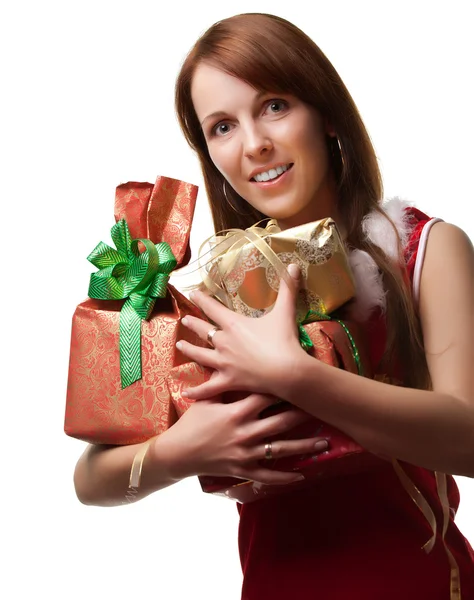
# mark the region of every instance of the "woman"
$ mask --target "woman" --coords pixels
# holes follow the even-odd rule
[[[210,331],[208,321],[188,317],[183,323],[211,343],[208,351],[180,341],[179,348],[191,359],[216,370],[210,381],[189,391],[189,397],[198,400],[177,424],[157,439],[146,456],[138,498],[192,474],[232,475],[266,483],[291,483],[296,476],[257,467],[265,452],[265,437],[288,430],[310,413],[341,429],[372,452],[404,461],[398,474],[388,460],[386,467],[239,507],[240,517],[239,543],[244,577],[242,599],[284,598],[419,599],[474,598],[474,553],[452,520],[460,499],[453,478],[448,478],[446,491],[433,471],[474,476],[474,409],[472,363],[473,249],[466,235],[454,225],[432,221],[414,208],[389,217],[381,208],[382,186],[374,150],[351,96],[328,60],[309,38],[288,22],[271,15],[240,15],[217,23],[204,34],[188,55],[177,81],[176,98],[178,116],[185,135],[201,162],[216,230],[248,227],[266,216],[276,218],[283,229],[330,216],[335,219],[349,249],[364,259],[368,272],[375,264],[382,277],[371,278],[384,286],[370,315],[363,314],[375,376],[374,381],[329,367],[307,356],[300,347],[294,323],[298,272],[293,269],[294,285],[281,284],[276,306],[267,316],[256,320],[237,315],[202,293],[194,293],[193,300],[218,327]],[[88,449],[76,466],[76,490],[82,501],[95,504],[116,504],[122,500],[135,448]],[[314,451],[316,440],[273,442],[273,457]],[[295,408],[282,416],[258,419],[258,414],[277,397],[289,401]],[[232,405],[220,405],[211,398],[232,389],[249,391],[249,397]],[[430,505],[423,513],[414,501],[417,491]],[[405,472],[416,486],[409,493],[402,483]],[[324,440],[318,440],[317,452],[324,449]],[[446,316],[446,306],[457,308]],[[442,498],[450,500],[443,510]]]

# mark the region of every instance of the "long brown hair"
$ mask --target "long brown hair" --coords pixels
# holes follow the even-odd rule
[[[328,155],[337,183],[339,212],[345,220],[347,246],[368,252],[380,269],[387,294],[387,343],[383,363],[389,374],[395,355],[403,368],[405,385],[424,388],[429,386],[429,376],[422,342],[421,327],[415,310],[411,292],[402,273],[403,258],[399,235],[394,224],[380,207],[383,196],[383,184],[374,148],[355,103],[340,77],[325,55],[307,35],[287,20],[271,15],[253,13],[238,15],[218,22],[205,32],[191,50],[184,62],[176,83],[176,112],[186,140],[199,157],[216,232],[231,228],[246,228],[267,217],[252,207],[230,187],[226,186],[227,196],[238,212],[229,205],[224,196],[224,179],[211,160],[205,139],[191,99],[191,84],[196,67],[202,60],[244,81],[260,91],[291,94],[316,109],[322,117],[327,119],[337,133],[342,151],[335,151],[328,137]],[[396,263],[367,239],[362,230],[362,220],[369,212],[376,210],[389,220],[398,238],[400,261]]]

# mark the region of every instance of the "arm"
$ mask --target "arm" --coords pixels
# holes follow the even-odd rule
[[[362,445],[373,452],[395,457],[430,469],[474,477],[474,256],[472,246],[467,236],[457,227],[444,223],[437,223],[430,233],[420,286],[420,313],[428,365],[433,384],[433,391],[423,391],[393,386],[364,378],[316,362],[310,357],[300,355],[288,372],[291,379],[279,383],[280,395],[294,404],[348,433]]]
[[[162,440],[157,439],[150,447],[144,459],[142,471],[141,483],[139,488],[128,489],[131,466],[135,455],[146,443],[127,446],[88,445],[85,451],[79,459],[74,472],[74,483],[77,497],[83,504],[110,507],[135,502],[180,480],[170,474],[165,452],[161,452]]]
[[[429,238],[420,285],[420,312],[427,359],[434,391],[423,391],[398,387],[361,377],[326,365],[307,355],[300,347],[294,327],[297,285],[282,280],[277,300],[271,312],[260,319],[253,319],[233,313],[205,294],[195,292],[193,300],[220,329],[213,339],[215,349],[209,350],[181,341],[179,347],[189,358],[215,370],[217,375],[205,383],[188,390],[188,397],[196,399],[221,393],[226,390],[243,389],[276,395],[342,430],[374,453],[397,458],[434,470],[474,477],[474,256],[472,244],[462,230],[445,222],[433,225]],[[187,317],[182,323],[206,340],[209,323],[194,317]]]
[[[84,504],[102,506],[116,506],[137,501],[187,477],[200,474],[243,478],[268,484],[288,484],[299,480],[299,473],[277,471],[262,467],[260,463],[265,455],[265,439],[290,430],[308,419],[308,415],[299,409],[293,408],[282,413],[261,418],[261,412],[276,402],[274,396],[252,394],[228,405],[215,398],[194,403],[173,426],[152,441],[143,461],[141,480],[138,488],[128,489],[131,467],[136,454],[145,444],[125,446],[99,446],[89,445],[77,463],[74,476],[74,482],[78,499]],[[325,450],[328,444],[319,438],[296,440],[281,440],[273,443],[273,454],[274,458],[306,454],[314,455]]]

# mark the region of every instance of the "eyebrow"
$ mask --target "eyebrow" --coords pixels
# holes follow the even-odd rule
[[[227,113],[223,111],[216,111],[206,116],[201,122],[201,128],[205,122],[206,121],[210,119],[219,118],[226,116],[229,113]],[[270,93],[268,90],[264,90],[257,93],[253,100],[254,103],[259,101],[263,96],[265,96]]]

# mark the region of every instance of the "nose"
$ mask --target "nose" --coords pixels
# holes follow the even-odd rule
[[[243,144],[244,155],[248,158],[255,158],[269,153],[273,146],[273,144],[269,136],[264,127],[255,123],[247,125],[244,129]]]

